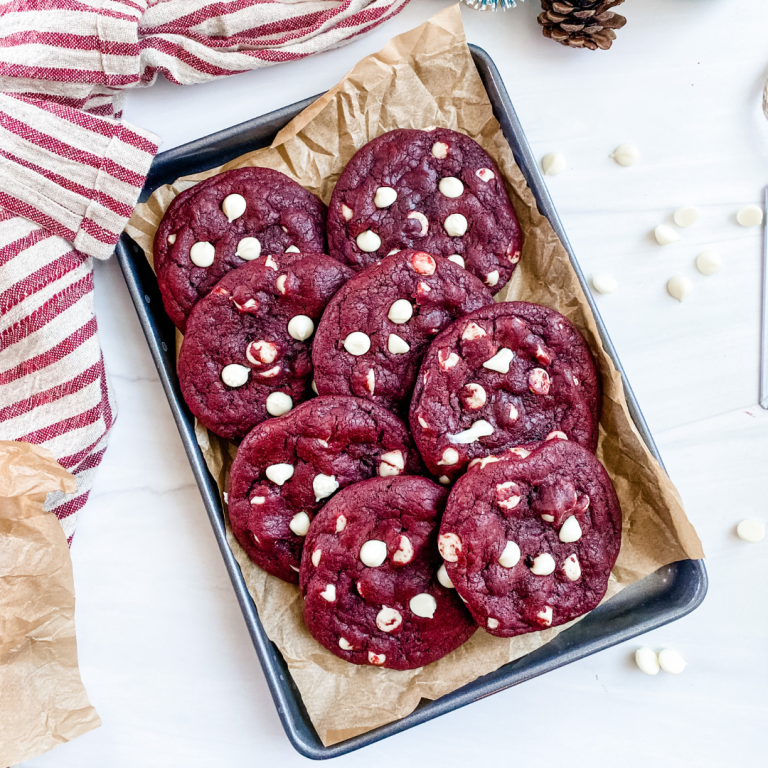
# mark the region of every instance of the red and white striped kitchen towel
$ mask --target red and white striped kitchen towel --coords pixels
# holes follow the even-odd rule
[[[108,259],[133,208],[159,143],[153,134],[120,121],[123,89],[152,84],[160,73],[175,84],[193,84],[305,56],[339,46],[368,31],[400,11],[409,0],[154,0],[11,0],[0,4],[0,439],[44,444],[79,481],[75,495],[50,495],[47,507],[55,512],[71,542],[78,510],[84,505],[116,414],[98,341],[93,305],[92,258]]]

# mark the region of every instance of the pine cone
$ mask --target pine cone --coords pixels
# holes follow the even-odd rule
[[[544,12],[539,15],[538,20],[543,29],[543,35],[564,45],[576,48],[602,49],[608,50],[616,36],[613,30],[623,27],[626,23],[626,18],[609,10],[625,0],[541,0]]]

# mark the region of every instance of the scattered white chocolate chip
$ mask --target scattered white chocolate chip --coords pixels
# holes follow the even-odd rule
[[[684,206],[677,209],[674,214],[674,220],[677,225],[681,227],[688,227],[697,223],[700,218],[700,212],[695,206]]]
[[[277,272],[278,266],[272,255],[267,255],[264,264],[267,267],[272,269]]]
[[[479,419],[472,424],[468,429],[453,435],[448,435],[448,440],[455,444],[470,444],[479,440],[480,438],[492,435],[495,431],[493,426],[487,421],[483,419]]]
[[[490,287],[493,287],[497,285],[500,276],[498,270],[494,270],[487,274],[485,280],[485,284]]]
[[[417,418],[418,422],[422,428],[427,429],[429,426],[427,421],[420,415]]]
[[[390,256],[400,252],[403,249],[399,249],[395,248],[395,249],[390,250],[387,255],[388,256]]]
[[[266,398],[266,409],[269,414],[276,417],[285,414],[292,410],[293,406],[293,402],[291,397],[285,393],[281,392],[273,392]]]
[[[514,541],[507,541],[503,550],[498,560],[499,564],[503,567],[509,569],[515,566],[520,561],[521,553],[519,546]]]
[[[360,549],[359,557],[363,564],[373,568],[381,566],[386,561],[387,549],[385,542],[376,539],[372,539],[365,542]]]
[[[312,552],[311,561],[314,567],[318,567],[321,559],[322,551],[323,550],[317,549]]]
[[[529,389],[532,393],[542,395],[548,395],[550,388],[550,378],[548,372],[540,368],[535,368],[530,371],[528,378]]]
[[[377,234],[370,230],[366,230],[357,236],[356,241],[357,245],[360,249],[362,251],[367,253],[374,252],[381,246],[381,239]]]
[[[394,203],[398,196],[396,190],[390,187],[383,187],[378,188],[374,196],[374,205],[380,209],[389,207]]]
[[[388,314],[388,319],[395,324],[403,324],[409,321],[413,314],[413,308],[410,302],[405,299],[397,299],[390,307]]]
[[[549,441],[555,439],[568,440],[566,433],[556,430],[551,432],[545,437],[545,441]]]
[[[304,341],[311,337],[314,331],[315,326],[311,318],[305,315],[295,315],[288,323],[287,329],[290,336],[295,339],[300,341]]]
[[[438,480],[440,484],[447,485],[451,484],[450,483],[450,479],[449,477],[445,475],[441,475]]]
[[[429,223],[426,217],[423,213],[417,211],[413,211],[408,214],[407,219],[414,219],[418,221],[420,225],[420,236],[423,236],[427,234],[429,227]]]
[[[476,458],[471,461],[466,469],[471,469],[477,466],[481,469],[485,467],[486,465],[500,461],[500,459],[493,456],[489,456],[484,458]],[[511,448],[509,452],[513,452]]]
[[[230,223],[243,215],[246,209],[246,200],[241,194],[230,194],[223,200],[221,208]]]
[[[378,472],[379,476],[385,477],[388,476],[397,476],[404,470],[405,466],[403,454],[399,449],[382,454]]]
[[[535,557],[530,568],[531,572],[535,575],[544,576],[553,573],[555,569],[555,562],[551,554],[547,553],[543,553]]]
[[[462,543],[458,535],[454,533],[439,534],[438,541],[438,547],[440,554],[445,561],[450,562],[457,562],[459,553],[462,551]]]
[[[347,522],[346,515],[341,514],[336,518],[335,531],[337,533],[339,533],[345,529]]]
[[[281,230],[285,233],[289,232],[288,231],[288,229],[283,225],[281,225]]]
[[[655,228],[654,233],[655,238],[658,244],[663,246],[671,244],[680,240],[680,236],[671,226],[664,224],[660,224]]]
[[[504,374],[509,373],[510,364],[516,354],[511,350],[507,348],[501,348],[497,353],[488,360],[483,363],[484,368]]]
[[[438,463],[438,465],[451,466],[457,464],[459,460],[459,456],[458,451],[452,448],[447,448],[443,451],[441,460]]]
[[[687,664],[681,655],[674,649],[665,648],[660,651],[658,655],[658,663],[662,670],[670,674],[679,674],[683,672]]]
[[[229,364],[222,369],[221,374],[222,381],[229,387],[236,388],[243,386],[247,383],[250,370],[248,367],[238,364]]]
[[[371,345],[370,339],[364,332],[355,331],[348,335],[343,342],[344,347],[346,351],[355,356],[359,356],[368,352]]]
[[[431,595],[427,593],[421,593],[414,596],[409,602],[409,607],[412,613],[423,618],[433,618],[437,605],[435,598]]]
[[[747,519],[741,521],[737,526],[737,534],[743,541],[751,543],[759,543],[765,538],[765,526],[761,521]]]
[[[276,281],[276,288],[281,295],[285,295],[287,291],[286,284],[288,276],[287,274],[279,275]]]
[[[610,156],[618,164],[625,167],[628,167],[636,163],[639,158],[639,151],[637,147],[630,143],[624,143],[617,147]]]
[[[575,581],[579,579],[581,575],[581,568],[577,556],[574,554],[565,559],[563,566],[563,570],[567,578],[571,581]]]
[[[762,208],[756,205],[747,205],[739,210],[737,214],[737,220],[740,225],[744,227],[750,227],[759,226],[763,220],[763,212]]]
[[[465,404],[468,409],[475,410],[482,408],[486,404],[487,396],[485,389],[480,384],[474,383],[470,383],[465,386],[471,392],[470,396],[466,399]]]
[[[173,233],[167,237],[167,243],[171,245],[175,244],[177,238],[177,234]]]
[[[375,391],[375,373],[373,369],[369,369],[366,374],[365,385],[368,392],[373,395]]]
[[[353,210],[346,205],[342,203],[341,208],[342,215],[345,220],[348,221],[352,218],[353,214]]]
[[[541,519],[545,522],[551,523],[554,522],[554,516],[549,514],[541,514]]]
[[[692,281],[687,276],[681,275],[676,275],[667,281],[667,290],[670,295],[671,296],[681,302],[690,295],[693,289]]]
[[[273,362],[277,354],[277,348],[275,344],[264,340],[258,340],[249,344],[246,348],[246,356],[249,361],[254,364],[264,363],[268,364]]]
[[[475,322],[470,322],[465,328],[462,334],[462,340],[473,340],[484,337],[487,335],[485,330]]]
[[[384,632],[391,632],[397,629],[402,623],[402,617],[398,610],[385,606],[384,605],[377,615],[376,620],[377,627]]]
[[[607,294],[614,292],[617,287],[617,282],[614,277],[606,273],[596,273],[591,276],[592,287],[600,294]]]
[[[241,239],[238,243],[236,251],[236,255],[242,259],[247,261],[254,260],[260,256],[261,252],[261,243],[256,237],[246,237]]]
[[[444,221],[443,225],[447,234],[452,237],[461,237],[467,232],[468,226],[468,221],[462,214],[454,213],[448,216]]]
[[[290,529],[296,536],[306,536],[310,525],[310,519],[306,512],[299,512],[293,516],[289,524]]]
[[[481,168],[476,171],[476,175],[483,181],[487,183],[494,179],[495,175],[493,171],[487,168]]]
[[[266,477],[277,485],[281,486],[291,478],[294,473],[294,469],[293,465],[285,463],[279,463],[267,467],[265,471]]]
[[[696,266],[699,272],[705,275],[712,275],[716,273],[721,269],[722,263],[720,255],[715,251],[704,251],[696,258]]]
[[[392,354],[404,354],[410,351],[410,345],[403,339],[399,336],[391,332],[388,337],[388,351]]]
[[[564,522],[559,532],[559,538],[562,543],[572,543],[578,541],[582,535],[582,529],[576,517],[571,514]]]
[[[336,599],[336,589],[334,584],[328,584],[324,591],[320,592],[320,596],[324,599],[329,602],[334,602]]]
[[[465,268],[465,261],[461,255],[457,254],[454,254],[450,256],[449,255],[448,260],[454,263],[463,268]]]
[[[320,473],[313,478],[313,489],[315,496],[315,500],[319,501],[330,496],[340,487],[335,475],[328,475]]]
[[[340,648],[344,650],[350,651],[354,649],[354,647],[345,637],[341,637],[338,642]]]
[[[285,253],[300,253],[300,249],[296,246],[294,245],[290,245],[285,249]]]
[[[439,583],[446,588],[455,588],[454,585],[449,576],[446,569],[445,564],[441,564],[441,565],[437,572],[437,578]]]
[[[491,617],[490,616],[487,620],[487,627],[490,629],[496,629],[499,627],[499,623],[498,619]]]
[[[651,648],[645,647],[641,647],[635,651],[635,662],[641,671],[648,675],[656,675],[659,671],[660,667],[658,658],[656,654]]]
[[[464,185],[458,178],[452,177],[446,177],[441,179],[438,185],[438,188],[441,194],[448,198],[459,198],[463,193],[464,189]]]
[[[409,539],[405,536],[401,535],[398,545],[398,548],[392,556],[392,561],[401,564],[407,564],[413,559],[414,553],[413,547]]]
[[[567,165],[565,157],[560,153],[556,152],[552,152],[545,155],[541,161],[541,166],[545,175],[551,176],[558,175],[566,170]]]
[[[439,159],[443,159],[447,157],[448,153],[448,145],[442,142],[437,142],[432,145],[431,152],[432,156]]]
[[[316,395],[319,394],[315,380],[313,379],[311,383],[311,388]]]
[[[382,666],[386,660],[386,654],[378,654],[368,650],[368,660],[370,664],[378,666]]]
[[[509,413],[508,417],[511,422],[516,422],[519,417],[519,412],[517,408],[514,404],[510,404]]]
[[[215,257],[215,248],[210,242],[197,242],[190,248],[190,259],[197,267],[206,268],[212,265]]]
[[[496,486],[496,499],[499,506],[504,509],[512,509],[517,507],[521,500],[521,490],[519,486],[512,481],[507,481]]]
[[[456,366],[460,359],[456,353],[451,352],[446,355],[446,350],[440,350],[438,354],[438,358],[440,366],[443,370],[449,370]]]
[[[298,573],[300,572],[300,569],[297,567],[291,564],[290,567],[293,570]]]
[[[537,618],[541,621],[542,624],[546,626],[550,626],[552,622],[553,610],[551,606],[547,606],[543,609],[537,614]]]
[[[252,533],[252,536],[256,544],[260,545],[260,541],[258,537],[255,533]]]
[[[265,378],[272,378],[278,375],[281,369],[279,365],[271,368],[265,371],[255,371],[256,375]]]

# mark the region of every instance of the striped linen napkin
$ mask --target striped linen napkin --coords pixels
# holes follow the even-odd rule
[[[79,509],[85,504],[116,413],[101,355],[93,306],[92,259],[108,259],[130,215],[159,144],[156,135],[120,121],[123,89],[153,84],[160,73],[175,84],[192,84],[306,56],[345,44],[398,13],[409,0],[154,0],[11,0],[0,5],[0,440],[18,440],[44,445],[78,481],[75,494],[50,494],[45,507],[57,515],[71,543]]]

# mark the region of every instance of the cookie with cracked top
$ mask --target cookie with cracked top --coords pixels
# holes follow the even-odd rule
[[[441,658],[468,641],[477,627],[453,588],[448,587],[436,543],[440,517],[444,509],[447,491],[424,477],[398,477],[369,479],[340,491],[313,519],[306,541],[301,566],[301,586],[304,597],[304,620],[310,632],[325,648],[350,663],[401,670],[418,668]]]
[[[228,499],[230,520],[234,534],[252,560],[266,571],[289,582],[297,583],[303,543],[312,519],[337,490],[375,476],[389,477],[404,474],[422,474],[423,467],[405,425],[395,415],[375,404],[353,397],[332,396],[311,399],[283,416],[263,422],[252,430],[241,443],[232,466]]]
[[[398,412],[406,410],[422,356],[436,334],[456,319],[493,302],[492,294],[478,279],[448,260],[417,251],[404,250],[378,262],[350,280],[330,301],[318,328],[313,349],[316,386],[320,394],[342,394],[363,397]]]
[[[621,546],[622,513],[615,489],[605,469],[589,451],[574,443],[559,439],[510,451],[503,458],[488,457],[458,480],[451,492],[441,524],[438,546],[445,563],[446,573],[478,623],[493,635],[510,637],[567,623],[596,607],[606,593],[609,578]]]
[[[362,147],[351,159],[338,179],[329,205],[328,228],[330,254],[358,270],[369,266],[397,249],[411,248],[453,259],[495,291],[500,290],[510,278],[520,258],[523,240],[522,233],[499,169],[477,142],[462,133],[442,128],[429,131],[402,129],[383,134]]]
[[[177,327],[183,332],[192,307],[228,272],[259,256],[293,251],[324,253],[326,249],[326,207],[320,200],[284,174],[268,168],[248,167],[224,172],[211,177],[184,191],[173,200],[162,219],[154,240],[154,265],[166,312]]]
[[[324,254],[288,253],[272,256],[262,256],[225,275],[207,296],[197,303],[190,314],[178,362],[178,370],[182,394],[190,409],[200,422],[217,434],[230,439],[240,439],[254,426],[267,418],[284,414],[309,396],[312,373],[311,355],[314,330],[329,300],[353,273],[349,268]]]
[[[429,470],[447,483],[459,475],[474,460],[504,451],[514,446],[563,436],[595,452],[598,438],[601,390],[599,376],[590,349],[578,330],[560,313],[540,305],[523,302],[502,302],[476,311],[460,319],[435,338],[424,357],[411,401],[410,423],[414,439]]]

